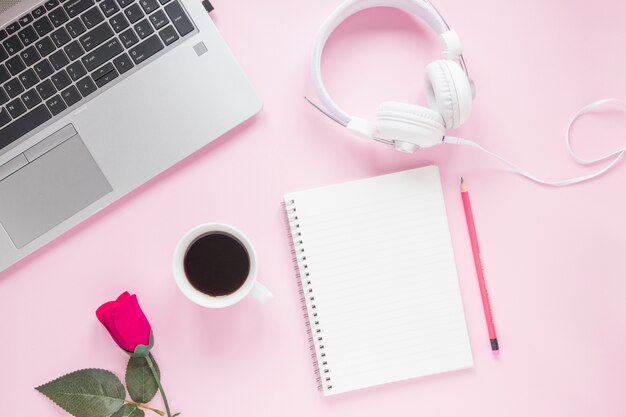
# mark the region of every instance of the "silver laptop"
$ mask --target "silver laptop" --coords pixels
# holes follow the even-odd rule
[[[262,105],[215,27],[201,0],[0,0],[0,272],[11,265],[258,112]]]

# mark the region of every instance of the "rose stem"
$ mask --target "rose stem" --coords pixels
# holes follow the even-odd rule
[[[147,406],[147,405],[130,401],[125,400],[125,403],[128,404],[132,405],[138,408],[141,408],[152,411],[161,416],[165,416],[165,412],[161,410],[155,409]]]
[[[172,417],[169,406],[168,401],[161,384],[159,376],[156,371],[151,353],[146,356],[146,360],[158,386],[160,392],[165,405],[166,411],[168,417]]]

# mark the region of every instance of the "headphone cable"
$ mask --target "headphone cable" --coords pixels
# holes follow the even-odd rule
[[[603,174],[614,166],[622,157],[626,151],[626,146],[601,157],[593,159],[586,159],[581,157],[575,153],[571,146],[570,134],[573,123],[580,117],[600,106],[607,104],[619,104],[626,110],[626,101],[614,98],[608,98],[595,101],[584,106],[579,110],[575,114],[570,121],[565,133],[565,146],[573,159],[578,163],[582,165],[590,165],[610,158],[614,158],[611,162],[597,172],[583,176],[560,180],[553,181],[545,180],[538,178],[514,163],[485,148],[474,141],[452,136],[445,136],[442,143],[471,146],[478,149],[492,156],[519,174],[531,180],[541,184],[555,187],[572,185],[590,180]]]

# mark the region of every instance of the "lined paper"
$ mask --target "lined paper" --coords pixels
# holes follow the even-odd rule
[[[387,175],[285,195],[285,202],[296,208],[297,219],[293,216],[292,224],[297,223],[304,259],[300,261],[301,274],[306,269],[310,285],[304,282],[308,313],[312,323],[317,321],[315,338],[317,360],[321,365],[322,386],[326,396],[362,388],[410,378],[471,367],[473,362],[464,315],[438,168],[431,166]]]

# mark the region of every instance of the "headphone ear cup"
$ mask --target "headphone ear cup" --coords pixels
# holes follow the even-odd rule
[[[450,129],[455,128],[466,122],[469,118],[471,112],[472,100],[472,89],[467,75],[457,62],[449,60],[438,60],[429,64],[426,69],[425,84],[426,97],[430,108],[440,113],[444,120],[446,128]]]
[[[437,145],[441,142],[445,132],[444,122],[440,114],[428,108],[411,104],[398,102],[385,102],[380,105],[378,115],[378,129],[384,138],[390,139],[395,141],[406,142],[422,148]]]

